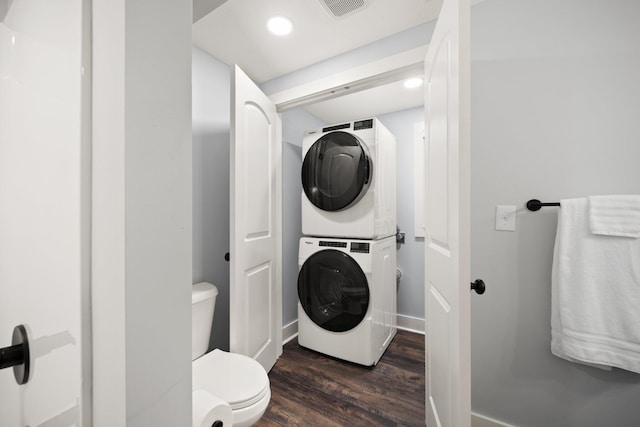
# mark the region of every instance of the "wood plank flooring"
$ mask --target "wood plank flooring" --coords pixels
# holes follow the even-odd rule
[[[424,426],[425,414],[424,347],[424,335],[399,331],[376,367],[366,367],[332,358],[301,347],[295,339],[285,345],[281,356],[269,374],[272,395],[269,407],[255,427],[286,426]]]

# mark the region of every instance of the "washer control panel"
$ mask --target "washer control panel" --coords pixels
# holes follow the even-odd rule
[[[326,241],[320,241],[319,244],[319,246],[324,247],[332,247],[345,248],[347,247],[347,243],[346,242]]]

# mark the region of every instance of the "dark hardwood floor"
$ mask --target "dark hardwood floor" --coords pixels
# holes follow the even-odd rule
[[[269,374],[272,395],[269,407],[255,427],[280,426],[424,426],[425,413],[424,336],[399,330],[396,336],[375,368],[366,367],[332,358],[300,347],[296,338],[284,346],[283,354]]]

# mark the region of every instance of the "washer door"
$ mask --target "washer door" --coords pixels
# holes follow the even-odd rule
[[[313,144],[305,155],[302,168],[302,184],[305,193],[310,202],[320,209],[327,211],[338,211],[346,208],[356,203],[366,193],[370,180],[371,165],[365,144],[356,136],[347,132],[335,131],[324,135]]]
[[[298,275],[298,290],[299,300],[305,312],[313,322],[322,328],[334,332],[344,332],[355,328],[366,316],[370,298],[370,293],[366,276],[355,260],[346,253],[332,249],[328,249],[316,253],[309,257],[303,265]]]

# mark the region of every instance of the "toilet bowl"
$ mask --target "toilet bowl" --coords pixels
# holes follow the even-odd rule
[[[203,282],[192,286],[192,390],[204,390],[229,404],[232,409],[233,427],[241,427],[250,426],[257,422],[267,409],[271,395],[269,381],[266,371],[257,361],[249,357],[216,349],[207,353],[216,297],[218,292],[216,287],[209,283]]]

